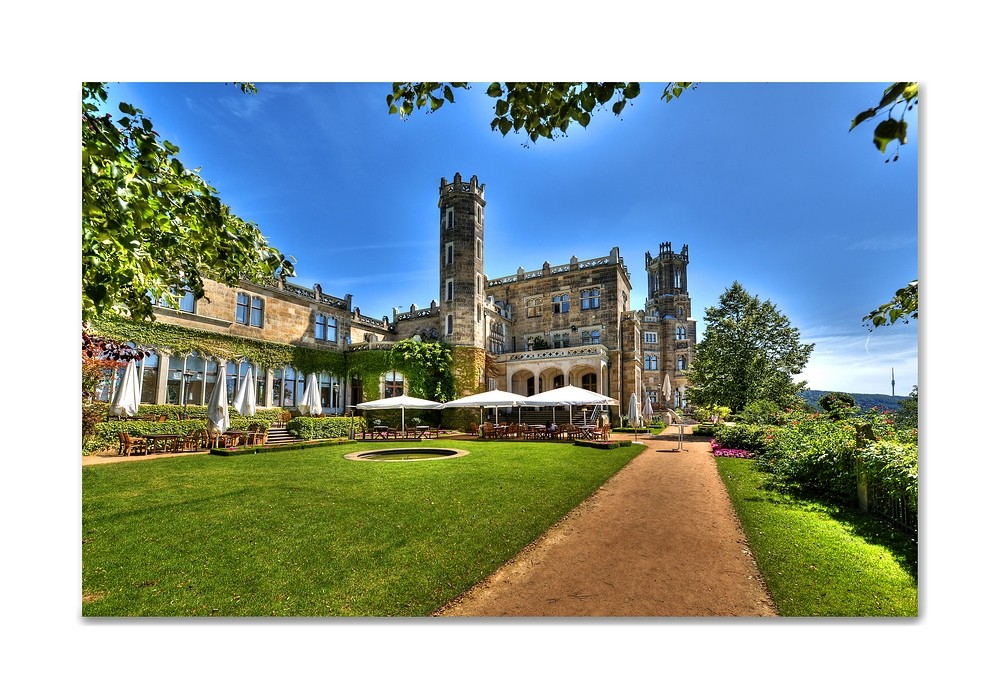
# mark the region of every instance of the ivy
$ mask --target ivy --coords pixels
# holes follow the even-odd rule
[[[334,351],[245,338],[169,324],[135,321],[115,316],[105,316],[91,321],[88,330],[89,334],[120,343],[131,342],[141,347],[157,347],[181,356],[194,352],[223,361],[239,362],[244,359],[265,369],[292,366],[304,373],[328,373],[335,376],[356,377],[361,380],[363,394],[366,400],[378,398],[381,376],[390,371],[399,371],[407,377],[411,395],[441,402],[453,399],[456,395],[455,364],[452,348],[445,343],[402,340],[389,349],[371,349],[361,346],[350,352]]]

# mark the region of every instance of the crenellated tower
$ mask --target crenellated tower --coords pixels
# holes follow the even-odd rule
[[[441,179],[439,190],[440,232],[440,283],[441,331],[444,339],[457,346],[485,348],[487,334],[484,310],[486,279],[484,272],[484,234],[485,184],[480,184],[474,174],[468,182],[463,182],[460,173],[456,173],[452,182]]]
[[[692,317],[691,299],[688,290],[688,274],[689,256],[688,245],[684,244],[679,253],[673,251],[671,242],[660,243],[658,256],[646,255],[646,267],[648,283],[648,295],[645,306],[643,341],[644,385],[657,397],[661,396],[666,377],[670,379],[671,395],[665,398],[669,407],[683,406],[683,393],[687,385],[686,375],[694,354],[696,342],[696,324]]]

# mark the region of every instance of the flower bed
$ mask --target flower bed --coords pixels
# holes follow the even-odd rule
[[[736,448],[727,448],[720,446],[713,438],[711,445],[713,456],[729,457],[734,458],[744,458],[748,459],[753,458],[753,454],[748,450]]]

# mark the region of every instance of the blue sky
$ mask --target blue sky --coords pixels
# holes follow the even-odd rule
[[[297,260],[297,282],[340,296],[351,293],[365,315],[380,317],[395,308],[424,307],[437,296],[437,188],[441,177],[477,175],[487,185],[486,273],[494,277],[565,261],[602,256],[617,244],[632,274],[634,308],[641,308],[646,297],[644,255],[666,241],[690,247],[689,287],[698,320],[734,280],[763,299],[771,299],[815,348],[803,378],[815,389],[890,394],[890,373],[895,371],[897,395],[906,395],[917,381],[917,324],[867,331],[860,318],[917,275],[917,141],[913,137],[896,163],[887,164],[871,143],[871,126],[847,132],[854,114],[878,102],[884,83],[704,83],[667,105],[659,99],[663,84],[648,83],[619,119],[606,109],[585,129],[573,126],[565,138],[531,144],[521,135],[490,131],[491,103],[481,83],[457,94],[456,102],[433,114],[417,113],[405,121],[386,113],[387,83],[258,83],[258,94],[248,96],[226,83],[112,83],[110,105],[125,100],[144,110],[162,136],[180,146],[183,164],[200,171],[242,218],[257,223],[271,243]],[[917,132],[916,116],[911,113],[911,134]]]

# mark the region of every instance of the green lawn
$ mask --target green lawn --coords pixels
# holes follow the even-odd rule
[[[449,441],[436,439],[433,446],[467,449],[473,453],[458,459],[406,462],[347,461],[342,454],[363,449],[362,444],[227,457],[203,455],[108,464],[83,468],[83,616],[425,616],[483,579],[576,506],[643,449],[640,445],[610,450],[587,449],[565,444]]]
[[[718,468],[746,534],[751,549],[781,616],[893,617],[912,617],[918,614],[917,563],[917,544],[912,538],[889,529],[872,517],[848,508],[837,508],[764,490],[762,475],[754,469],[752,460],[717,457]]]

